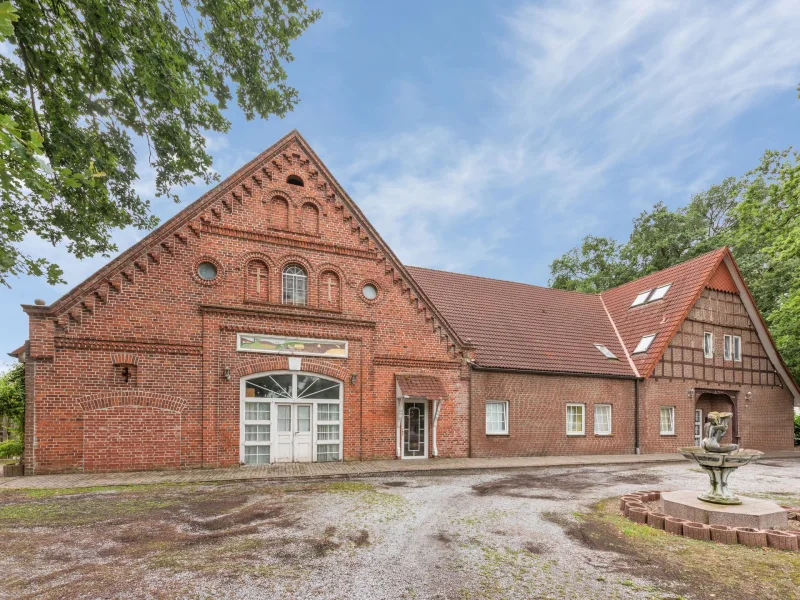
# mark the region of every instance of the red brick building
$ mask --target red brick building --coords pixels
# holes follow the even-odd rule
[[[724,248],[596,296],[403,266],[300,135],[294,131],[50,306],[23,305],[30,321],[30,338],[16,355],[26,363],[26,473],[174,468],[281,462],[511,455],[662,452],[693,443],[707,411],[727,408],[735,413],[732,437],[747,446],[770,450],[792,448],[792,407],[800,392],[782,362],[728,250]]]

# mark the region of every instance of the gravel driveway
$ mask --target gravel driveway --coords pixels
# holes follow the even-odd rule
[[[43,492],[5,492],[0,495],[0,565],[3,575],[0,597],[91,598],[330,598],[355,599],[402,598],[531,598],[576,599],[679,598],[670,582],[638,577],[630,556],[596,549],[569,532],[576,513],[587,512],[596,501],[641,489],[703,489],[707,476],[688,463],[655,466],[595,467],[379,477],[333,481],[272,484],[261,482],[151,486],[89,490],[66,490],[53,495]],[[800,460],[769,460],[743,469],[731,481],[737,492],[793,499],[800,497]]]

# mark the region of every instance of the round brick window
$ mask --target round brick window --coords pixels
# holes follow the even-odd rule
[[[363,286],[362,291],[363,296],[368,300],[374,300],[377,298],[378,292],[377,288],[374,284],[368,283]]]
[[[218,272],[217,266],[210,262],[202,262],[198,265],[197,270],[198,276],[202,279],[206,281],[210,281],[214,280],[217,276]]]

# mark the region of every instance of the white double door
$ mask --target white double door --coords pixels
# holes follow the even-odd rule
[[[276,407],[277,413],[275,449],[276,451],[275,462],[310,462],[312,458],[312,404],[288,404],[278,403]]]

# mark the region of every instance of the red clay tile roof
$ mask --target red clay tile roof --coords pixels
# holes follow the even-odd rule
[[[631,354],[643,335],[657,334],[647,352],[630,355],[643,378],[649,376],[691,308],[695,304],[707,282],[721,264],[723,257],[728,252],[727,248],[721,248],[687,261],[603,292],[601,296],[628,350]],[[664,299],[634,307],[630,306],[638,294],[668,284],[672,284]]]
[[[582,373],[634,377],[633,373],[599,296],[415,267],[406,268],[463,340],[469,338],[476,347],[476,366],[537,371]],[[604,345],[620,359],[608,360],[593,346],[595,342]]]
[[[396,374],[396,380],[401,392],[404,397],[417,398],[426,398],[432,400],[443,400],[448,397],[447,393],[441,381],[437,377],[429,375],[411,374]]]

